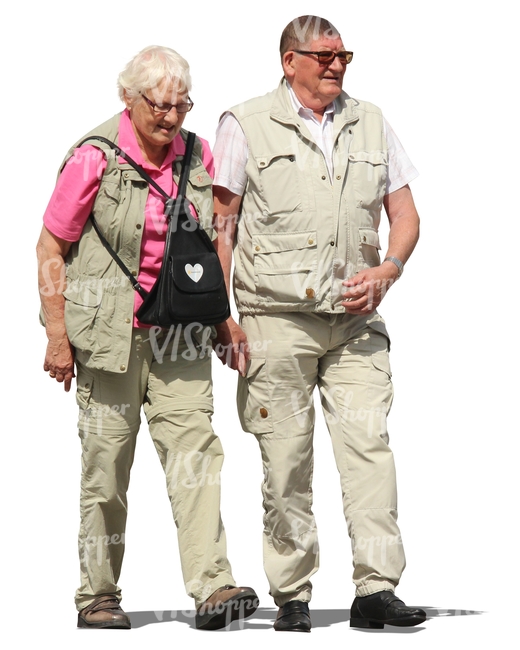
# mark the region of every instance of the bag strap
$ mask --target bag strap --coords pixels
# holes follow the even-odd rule
[[[111,141],[101,136],[94,135],[81,141],[78,145],[78,147],[93,139],[99,140],[107,144],[115,151],[116,155],[121,157],[133,167],[141,176],[145,180],[155,188],[168,202],[173,200],[149,175],[146,171],[117,145]],[[101,231],[92,213],[91,212],[90,217],[94,228],[103,245],[131,283],[133,288],[138,292],[143,299],[149,294],[139,283],[109,243]],[[189,174],[189,170],[196,136],[194,132],[188,132],[186,143],[186,148],[182,164],[178,188],[177,198],[185,196]],[[176,211],[178,216],[179,205]]]
[[[87,142],[94,139],[101,141],[108,145],[113,149],[117,156],[121,157],[137,171],[141,176],[145,180],[155,188],[162,196],[168,200],[172,198],[152,179],[148,173],[116,144],[108,139],[101,136],[93,135],[83,140],[78,144],[78,148]],[[178,187],[177,197],[179,198],[185,195],[189,174],[189,165],[191,161],[196,135],[192,132],[188,132],[186,143],[186,147],[181,170],[181,174]]]

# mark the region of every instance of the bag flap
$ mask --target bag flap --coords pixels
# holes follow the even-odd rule
[[[179,290],[188,293],[203,293],[217,290],[223,285],[223,274],[218,257],[215,253],[210,252],[190,255],[178,255],[169,258],[169,267],[171,270],[174,282]]]

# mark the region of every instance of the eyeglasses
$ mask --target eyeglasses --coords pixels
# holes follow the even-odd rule
[[[337,57],[342,65],[347,65],[352,61],[353,57],[353,52],[349,51],[342,51],[338,52],[328,51],[311,51],[293,50],[297,53],[302,54],[308,54],[316,56],[320,65],[328,65],[332,64]]]
[[[163,115],[169,113],[174,107],[178,114],[183,114],[189,112],[193,108],[194,102],[188,97],[188,102],[181,102],[175,105],[166,103],[164,104],[157,104],[153,102],[147,97],[142,93],[140,93],[141,96],[152,109],[155,114],[159,115]]]

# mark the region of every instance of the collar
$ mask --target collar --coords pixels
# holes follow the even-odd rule
[[[312,109],[306,107],[301,103],[289,82],[286,82],[288,92],[292,102],[294,108],[299,115],[306,118],[311,118],[317,121],[315,117]],[[335,112],[335,104],[333,100],[325,109],[323,115],[326,120],[332,120]]]
[[[275,92],[273,103],[270,112],[271,118],[282,123],[293,124],[300,128],[300,123],[299,114],[294,105],[291,97],[290,92],[294,94],[287,81],[284,76]],[[339,131],[347,124],[355,122],[359,119],[356,108],[358,102],[343,91],[342,91],[339,97],[334,101],[332,110],[334,121],[334,129]]]

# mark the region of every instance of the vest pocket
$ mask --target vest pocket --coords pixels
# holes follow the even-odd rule
[[[295,154],[284,152],[255,158],[258,171],[262,197],[268,214],[266,216],[302,210],[301,195],[299,184],[299,172]]]
[[[304,303],[315,304],[318,292],[317,281],[317,242],[316,231],[253,235],[252,242],[256,291],[259,299],[269,302]]]
[[[92,351],[95,342],[94,329],[95,324],[102,300],[102,294],[98,291],[100,282],[95,278],[79,278],[69,283],[64,293],[65,303],[65,323],[68,337],[73,347],[85,351]]]
[[[380,247],[379,237],[376,230],[368,228],[359,228],[359,235],[358,260],[358,269],[378,266],[380,263],[380,257],[379,253]]]
[[[358,207],[369,208],[373,208],[379,206],[385,193],[388,170],[388,156],[386,151],[374,150],[376,151],[366,151],[350,152],[348,156],[349,163],[348,172],[352,177],[354,189],[356,193]]]

